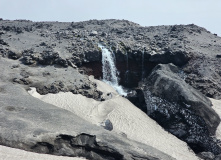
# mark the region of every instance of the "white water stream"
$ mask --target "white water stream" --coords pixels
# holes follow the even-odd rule
[[[122,95],[126,96],[127,94],[119,84],[117,74],[117,69],[114,62],[114,53],[111,52],[106,48],[100,44],[98,44],[98,48],[99,46],[102,50],[102,64],[103,80],[104,82],[110,85],[121,95]]]

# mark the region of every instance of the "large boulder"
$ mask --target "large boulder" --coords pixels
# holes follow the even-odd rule
[[[220,122],[220,119],[218,115],[211,107],[211,101],[206,97],[186,83],[179,75],[180,72],[178,68],[172,64],[160,64],[155,67],[152,72],[144,82],[145,87],[144,92],[146,100],[147,106],[148,114],[153,118],[162,126],[167,130],[181,139],[185,141],[190,145],[193,150],[197,152],[204,151],[210,151],[216,154],[220,153],[221,151],[216,143],[210,136],[215,134],[216,129]]]

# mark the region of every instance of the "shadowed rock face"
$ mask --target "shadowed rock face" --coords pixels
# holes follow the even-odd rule
[[[146,99],[147,109],[147,113],[154,119],[162,126],[171,133],[188,143],[195,152],[208,151],[218,154],[221,153],[221,150],[214,140],[210,136],[215,134],[216,129],[220,122],[220,119],[216,112],[211,108],[211,101],[206,97],[184,82],[185,81],[178,76],[179,70],[177,67],[171,64],[165,65],[159,65],[154,68],[152,72],[148,77],[143,83],[144,87],[144,94]]]
[[[32,151],[43,153],[59,155],[71,156],[72,155],[78,156],[82,156],[88,159],[94,159],[101,160],[105,159],[110,160],[114,159],[118,160],[123,159],[124,155],[121,154],[116,151],[112,148],[107,146],[100,146],[96,141],[96,136],[94,136],[83,133],[83,134],[78,135],[75,137],[68,135],[58,135],[54,141],[53,145],[49,143],[43,142],[39,142],[33,146],[31,147]]]

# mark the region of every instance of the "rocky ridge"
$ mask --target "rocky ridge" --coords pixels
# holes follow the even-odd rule
[[[161,26],[149,27],[143,27],[137,24],[124,20],[93,20],[82,22],[63,23],[59,22],[35,22],[23,20],[10,21],[4,20],[0,22],[1,56],[17,59],[28,65],[49,65],[53,64],[64,67],[70,66],[75,67],[75,66],[82,67],[86,73],[95,75],[95,78],[102,78],[101,63],[101,51],[98,46],[98,43],[102,43],[114,51],[116,55],[116,60],[122,62],[117,64],[121,79],[121,84],[128,87],[136,87],[143,76],[147,76],[155,65],[161,63],[172,63],[183,68],[183,71],[187,74],[186,82],[207,96],[219,99],[221,94],[220,73],[219,69],[221,59],[219,57],[221,46],[220,44],[221,40],[216,34],[212,34],[205,29],[192,24],[188,25]],[[142,70],[142,62],[143,60],[144,69]]]
[[[64,92],[70,91],[75,94],[81,94],[89,98],[93,98],[100,101],[104,101],[108,96],[98,89],[95,83],[90,80],[87,75],[93,75],[98,79],[102,79],[102,65],[101,61],[102,55],[101,49],[97,46],[100,42],[115,54],[117,68],[119,72],[120,84],[132,91],[128,98],[133,103],[148,114],[160,124],[163,119],[158,119],[160,113],[166,104],[171,112],[177,111],[183,116],[172,119],[169,127],[161,124],[165,129],[188,143],[193,149],[200,146],[199,150],[195,150],[196,153],[205,151],[209,151],[217,155],[221,153],[217,141],[210,138],[213,136],[220,119],[214,111],[210,109],[211,103],[205,96],[221,99],[221,78],[220,69],[221,61],[220,57],[221,47],[221,38],[205,29],[192,24],[188,25],[161,26],[149,27],[143,27],[135,23],[124,20],[93,20],[82,22],[35,22],[24,20],[16,20],[14,21],[0,20],[0,47],[1,75],[0,79],[1,83],[17,85],[23,88],[36,87],[37,91],[42,94]],[[197,103],[180,99],[172,99],[164,95],[170,95],[159,88],[150,89],[157,80],[149,77],[157,70],[153,68],[160,64],[167,64],[171,63],[178,66],[175,74],[169,71],[169,76],[178,78],[176,74],[182,77],[183,88],[187,87],[187,83],[192,86],[191,90],[196,97],[201,97]],[[152,97],[156,96],[164,105],[159,107],[159,112],[155,110],[151,116],[146,107],[148,104],[145,100],[145,91],[141,84],[148,88]],[[33,151],[57,154],[52,148],[60,149],[57,142],[63,134],[56,138],[53,137],[55,145],[52,147],[46,143],[36,144]],[[90,140],[92,135],[76,135],[75,137],[64,134],[65,138],[61,138],[61,141],[72,146],[76,146],[73,141],[82,137]],[[94,149],[100,152],[100,147],[92,144],[90,153],[80,151],[82,155],[86,155],[91,158],[103,159],[102,155],[93,157]],[[180,103],[193,107],[186,112],[196,118],[189,119],[181,114],[183,107]],[[203,134],[195,134],[195,131],[187,132],[187,127],[199,130],[203,130]],[[101,153],[110,154],[110,149],[102,149]],[[21,144],[15,147],[30,150]],[[183,125],[177,127],[174,123],[178,121]],[[2,144],[13,144],[2,139]],[[153,81],[153,83],[145,83],[146,78]],[[178,90],[181,96],[185,95],[182,91]],[[72,155],[79,156],[74,150]],[[175,128],[182,129],[175,133]],[[126,157],[129,153],[121,153]],[[210,115],[204,115],[208,110]],[[69,155],[65,152],[60,155]],[[207,143],[200,143],[204,141],[205,139]],[[9,107],[9,111],[14,109]],[[195,109],[200,106],[200,110]],[[169,116],[177,115],[173,113]],[[195,141],[196,137],[200,139]],[[114,157],[116,160],[120,157]]]

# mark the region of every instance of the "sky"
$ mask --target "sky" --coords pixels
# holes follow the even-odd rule
[[[135,22],[143,26],[169,25],[182,24],[195,24],[205,28],[211,32],[211,33],[215,33],[221,36],[221,0],[0,0],[0,18],[12,20],[19,19],[25,19],[35,21],[51,21],[72,22],[87,21],[85,20],[96,19],[100,20],[103,19],[123,19]]]

